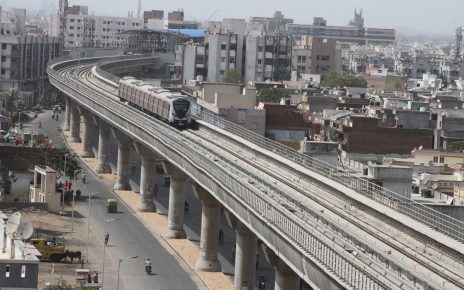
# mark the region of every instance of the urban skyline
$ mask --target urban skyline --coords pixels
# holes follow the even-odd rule
[[[329,3],[323,4],[311,1],[304,5],[295,0],[286,1],[284,6],[282,2],[272,1],[266,1],[266,6],[256,2],[248,2],[241,0],[230,2],[215,1],[213,5],[204,0],[198,0],[193,4],[185,0],[180,0],[173,2],[142,1],[142,10],[161,10],[170,11],[181,9],[185,10],[186,18],[202,22],[208,20],[221,20],[225,18],[243,18],[247,19],[252,16],[272,16],[274,11],[278,10],[283,12],[286,17],[295,19],[295,23],[311,24],[314,17],[322,17],[326,19],[329,25],[346,25],[351,18],[353,9],[363,10],[367,27],[396,28],[400,33],[451,36],[456,28],[462,25],[460,12],[464,6],[464,2],[456,0],[448,0],[444,1],[446,5],[434,6],[419,6],[424,3],[416,0],[410,1],[404,1],[394,0],[386,2],[377,1],[351,0],[346,1],[338,0],[333,0]],[[137,0],[122,5],[114,6],[110,0],[101,0],[97,3],[87,0],[69,1],[69,5],[80,5],[89,6],[89,10],[97,15],[120,16],[126,16],[128,11],[132,11],[135,17],[137,13]],[[14,7],[40,9],[43,1],[18,0],[14,2]],[[10,1],[5,3],[7,7],[12,6]],[[206,7],[199,10],[198,7]],[[107,9],[112,6],[111,10]]]

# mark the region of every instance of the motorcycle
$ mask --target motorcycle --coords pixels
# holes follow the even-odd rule
[[[147,274],[151,274],[152,268],[151,266],[145,266],[145,270]]]

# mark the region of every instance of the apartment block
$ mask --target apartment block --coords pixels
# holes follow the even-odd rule
[[[237,46],[237,34],[230,33],[228,34],[220,34],[208,35],[206,40],[208,47],[208,68],[207,79],[211,82],[220,82],[226,70],[237,70],[240,74],[241,70],[241,62],[242,48]]]
[[[290,80],[291,71],[292,37],[285,35],[263,35],[252,32],[248,34],[246,39],[245,76],[245,82],[259,82],[267,80],[275,81],[280,80]]]
[[[91,16],[87,15],[88,9],[86,6],[78,6],[79,9],[75,8],[68,11],[66,20],[65,43],[65,47],[80,47],[84,46],[108,48],[109,47],[122,47],[123,39],[118,33],[128,30],[143,29],[144,18],[122,17],[100,16]],[[51,36],[59,36],[60,24],[58,14],[51,17],[49,24],[49,31]]]
[[[340,55],[336,48],[336,41],[333,39],[303,36],[298,46],[293,47],[292,60],[292,70],[297,72],[298,75],[305,74],[319,74],[324,76],[331,72],[340,72],[341,68],[341,62]]]

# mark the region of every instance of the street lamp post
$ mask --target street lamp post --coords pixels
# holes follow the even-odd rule
[[[74,229],[74,209],[75,199],[75,195],[73,191],[72,198],[72,221],[71,230],[73,233]],[[75,170],[74,173],[74,180],[76,180],[76,173],[78,173],[81,171],[79,170]]]
[[[87,226],[88,224],[87,231],[87,235],[86,250],[87,264],[89,260],[88,258],[90,256],[88,255],[89,251],[89,236],[90,228],[89,230],[90,218],[91,212],[90,208],[91,204],[91,198],[94,194],[95,195],[100,193],[98,192],[94,193],[89,193],[88,197],[89,201],[88,206],[88,211]]]
[[[66,166],[67,158],[69,154],[64,154],[65,159],[64,160],[64,172],[65,184],[67,180]],[[61,211],[63,215],[64,213],[64,201],[65,191],[63,191],[62,198],[62,209]]]
[[[119,258],[118,270],[117,281],[117,288],[115,289],[119,290],[119,282],[120,272],[121,262],[126,261],[124,260],[135,259],[139,257],[137,256],[133,256],[131,257],[123,258]]]
[[[104,240],[103,251],[102,268],[102,276],[101,280],[102,288],[103,289],[104,278],[105,262],[105,257],[106,243]],[[104,231],[105,235],[106,233],[106,228],[107,224],[113,221],[115,221],[119,219],[111,218],[113,219],[109,219],[105,220]]]

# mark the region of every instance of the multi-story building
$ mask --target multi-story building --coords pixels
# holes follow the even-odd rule
[[[207,60],[206,49],[205,45],[201,44],[178,44],[175,49],[175,61],[172,78],[174,80],[181,80],[183,84],[186,84],[188,80],[193,80],[199,77],[205,79],[207,76]]]
[[[364,20],[362,16],[362,11],[358,14],[355,9],[355,18],[350,22],[348,26],[327,26],[327,21],[320,17],[315,17],[312,25],[308,24],[299,24],[287,23],[287,31],[294,36],[299,37],[304,35],[334,39],[341,42],[349,42],[361,44],[369,44],[373,43],[386,44],[393,44],[395,41],[395,29],[373,28],[364,28]]]
[[[80,47],[84,46],[105,47],[121,47],[123,44],[123,38],[117,34],[127,30],[143,29],[144,20],[140,18],[126,17],[96,16],[89,16],[87,6],[73,6],[68,9],[66,20],[65,47]],[[49,31],[51,36],[59,36],[60,25],[58,15],[51,16]]]
[[[286,31],[286,25],[294,23],[294,20],[289,18],[285,18],[281,11],[275,11],[273,17],[251,17],[249,23],[250,21],[250,28],[252,27],[256,27],[256,25],[259,25],[263,27],[264,31],[265,32],[269,34],[278,34],[281,32]]]
[[[218,34],[208,35],[206,40],[208,45],[208,68],[207,79],[211,82],[220,82],[226,70],[237,70],[240,74],[241,70],[241,59],[243,47],[239,47],[237,44],[237,34],[231,33],[226,34]]]
[[[285,35],[266,35],[250,32],[246,38],[245,77],[245,82],[252,82],[269,80],[273,81],[280,80],[290,80],[291,71],[292,37]]]
[[[341,59],[336,47],[336,41],[332,39],[312,37],[303,36],[301,40],[300,45],[293,48],[292,59],[292,70],[297,72],[299,75],[304,74],[321,74],[323,77],[330,72],[340,72],[341,68]]]
[[[26,11],[22,9],[13,9],[13,11],[2,11],[2,23],[1,27],[2,33],[0,37],[0,90],[8,90],[12,89],[22,91],[30,91],[34,92],[34,103],[37,101],[38,97],[46,93],[50,87],[47,80],[46,67],[47,62],[51,59],[61,55],[59,39],[54,37],[38,36],[31,34],[25,35],[25,19]]]

